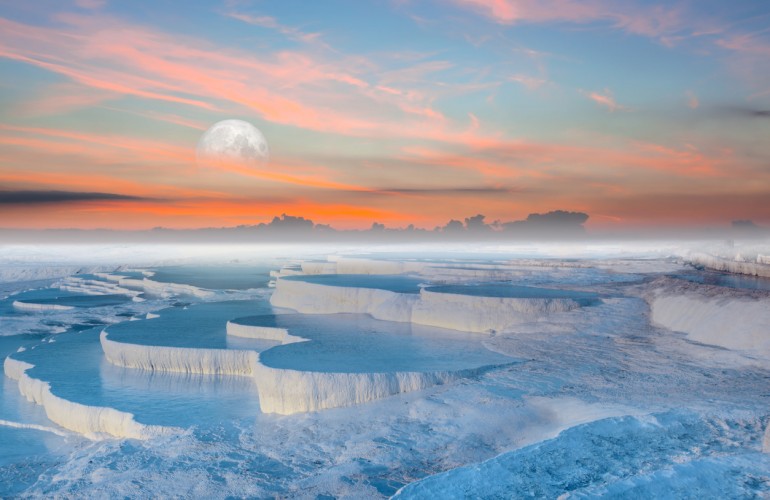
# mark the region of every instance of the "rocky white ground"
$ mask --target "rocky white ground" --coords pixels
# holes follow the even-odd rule
[[[770,245],[751,243],[666,244],[471,248],[327,249],[310,256],[304,249],[99,247],[83,249],[5,247],[0,250],[0,342],[6,375],[0,396],[0,495],[60,496],[329,496],[422,498],[520,496],[744,497],[770,494],[768,444],[770,357],[770,285],[763,281]],[[285,328],[268,325],[273,315],[320,314],[338,328],[314,329],[299,321]],[[312,282],[302,278],[325,274],[360,275]],[[366,314],[384,321],[351,321],[350,313]]]

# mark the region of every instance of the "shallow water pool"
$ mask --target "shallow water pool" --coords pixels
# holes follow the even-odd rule
[[[486,349],[482,343],[485,336],[426,326],[377,320],[363,314],[308,315],[293,314],[256,316],[236,319],[236,323],[250,325],[285,328],[293,335],[305,338],[310,341],[279,346],[260,353],[260,360],[269,367],[308,371],[356,373],[369,372],[422,371],[449,371],[512,363],[513,359]]]
[[[280,278],[284,280],[297,281],[329,286],[380,289],[400,293],[407,293],[414,294],[419,293],[421,284],[426,280],[406,275],[368,275],[346,274],[329,274],[327,275],[309,275],[291,276]]]

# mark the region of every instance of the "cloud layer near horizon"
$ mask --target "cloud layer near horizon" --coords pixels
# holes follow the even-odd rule
[[[350,7],[350,3],[298,8],[290,2],[195,3],[183,12],[139,1],[128,6],[102,2],[0,7],[0,65],[7,78],[0,90],[0,183],[7,191],[37,193],[68,192],[94,196],[45,201],[46,206],[19,211],[16,203],[0,203],[0,212],[14,204],[13,217],[2,217],[2,227],[111,227],[120,228],[224,226],[268,221],[277,213],[297,213],[337,227],[368,227],[374,220],[394,226],[428,227],[483,211],[490,219],[509,220],[557,208],[589,212],[594,225],[723,224],[736,218],[770,222],[770,179],[767,111],[770,107],[770,36],[763,30],[770,8],[751,2],[659,3],[558,0],[458,0],[447,2],[398,2]],[[230,116],[249,120],[263,131],[271,144],[272,162],[255,168],[199,169],[193,154],[198,137],[210,124]]]

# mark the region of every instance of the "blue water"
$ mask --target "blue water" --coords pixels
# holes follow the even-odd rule
[[[600,295],[590,292],[555,289],[513,285],[507,284],[479,284],[477,285],[443,285],[426,287],[426,290],[431,292],[486,297],[511,298],[542,299],[572,299],[580,301],[595,301]]]
[[[330,274],[328,275],[304,275],[283,277],[281,279],[293,281],[302,281],[315,284],[331,286],[379,289],[400,293],[417,294],[420,290],[420,285],[426,280],[406,275],[366,275],[344,274]]]
[[[293,335],[309,339],[310,341],[278,346],[261,353],[260,360],[269,367],[326,372],[345,372],[349,373],[411,371],[433,371],[473,369],[483,366],[507,364],[513,362],[512,358],[489,351],[480,342],[480,335],[404,323],[381,321],[362,314],[310,315],[286,314],[239,318],[234,321],[241,324],[285,328]]]
[[[46,287],[13,293],[0,300],[0,335],[12,335],[29,333],[40,334],[53,333],[88,328],[105,323],[103,317],[115,315],[130,319],[135,313],[134,308],[136,304],[129,297],[121,295],[87,295],[62,290],[56,287]],[[16,300],[36,304],[57,304],[76,307],[72,310],[58,311],[26,311],[18,310],[12,305]]]
[[[13,358],[36,365],[27,372],[30,376],[50,383],[52,393],[65,399],[90,406],[105,406],[134,414],[137,421],[146,424],[189,427],[228,419],[255,415],[260,410],[253,380],[247,377],[192,375],[134,370],[114,366],[105,360],[99,341],[101,328],[79,332],[57,335],[52,343],[44,343],[20,353],[13,354]],[[63,360],[78,360],[69,363]]]
[[[99,307],[119,305],[130,301],[132,299],[124,295],[74,295],[76,294],[68,295],[62,294],[55,297],[24,299],[26,300],[16,299],[21,302],[35,304],[40,304],[57,305],[75,307]]]
[[[499,253],[494,253],[449,251],[445,252],[435,251],[429,252],[376,252],[361,254],[350,254],[345,256],[351,258],[357,258],[392,261],[409,261],[435,263],[450,263],[483,264],[506,263],[508,259]],[[517,258],[522,258],[518,254]]]
[[[250,274],[236,272],[249,267],[222,265],[234,272],[216,277],[215,266],[173,266],[159,280],[240,292],[218,294],[204,303],[193,297],[169,297],[40,314],[16,312],[12,300],[96,300],[50,288],[28,291],[0,300],[0,353],[36,364],[29,374],[50,382],[53,393],[83,404],[107,406],[134,413],[138,422],[188,428],[182,435],[145,441],[117,440],[90,442],[49,422],[42,408],[19,395],[17,384],[6,377],[0,387],[0,420],[38,425],[66,433],[66,438],[47,431],[0,426],[0,497],[126,498],[183,497],[188,498],[387,497],[408,484],[401,496],[418,498],[558,496],[568,491],[578,498],[746,498],[770,496],[770,455],[760,453],[762,436],[770,420],[769,370],[759,364],[731,364],[724,349],[692,344],[649,324],[648,307],[642,298],[622,296],[553,320],[545,317],[512,333],[486,336],[378,321],[363,315],[273,315],[266,286],[260,292],[246,292],[271,266],[267,263]],[[270,367],[347,372],[454,369],[501,365],[474,378],[357,406],[289,416],[261,414],[253,380],[248,377],[192,376],[120,368],[105,362],[98,336],[105,325],[112,339],[158,346],[255,349]],[[531,269],[511,283],[431,286],[436,291],[500,297],[565,297],[591,302],[612,292],[615,281],[644,280],[647,274],[616,274],[594,269]],[[225,323],[236,318],[245,323],[284,327],[311,341],[280,346],[247,339],[227,339]],[[422,280],[408,276],[337,276],[288,278],[416,293]],[[469,269],[490,261],[486,255],[464,261],[457,255],[410,254],[412,259],[441,260]],[[573,420],[588,412],[581,405],[621,415],[575,426]],[[129,322],[150,310],[161,317]],[[721,283],[744,283],[727,277]],[[573,286],[587,292],[561,290]]]
[[[752,276],[736,274],[715,272],[711,271],[695,271],[691,272],[685,272],[672,275],[673,277],[701,284],[720,286],[738,289],[759,290],[770,291],[770,278]]]
[[[120,271],[116,271],[111,274],[127,278],[134,279],[138,279],[140,280],[146,278],[147,276],[143,271],[137,270],[122,270]]]
[[[36,481],[41,474],[58,463],[65,461],[72,450],[72,444],[83,441],[75,436],[67,438],[43,430],[17,428],[0,425],[0,496],[4,497],[18,494]],[[0,384],[0,420],[21,424],[32,424],[47,427],[51,426],[41,407],[27,401],[19,392],[16,382],[4,377]],[[42,335],[23,334],[10,336],[0,336],[0,360],[15,352],[20,348],[28,349],[46,337]]]
[[[267,298],[252,300],[243,300],[193,304],[185,308],[175,307],[157,311],[160,317],[147,320],[124,322],[107,328],[111,340],[138,344],[177,347],[227,348],[226,324],[228,320],[245,315],[271,313],[272,309]]]
[[[273,266],[255,265],[250,266],[242,265],[227,265],[217,266],[209,265],[207,266],[166,266],[153,269],[155,273],[150,279],[156,281],[167,283],[185,284],[207,289],[242,290],[265,287],[270,279],[269,271],[277,268]]]

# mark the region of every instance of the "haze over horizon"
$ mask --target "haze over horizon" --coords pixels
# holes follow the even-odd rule
[[[48,1],[0,6],[0,198],[0,228],[144,230],[159,226],[180,229],[269,224],[277,214],[295,214],[338,229],[369,229],[374,221],[390,228],[413,226],[429,229],[484,213],[487,222],[525,220],[529,214],[561,210],[591,214],[585,226],[597,230],[728,227],[732,221],[751,220],[762,226],[770,225],[770,37],[770,7],[761,2],[650,2],[485,0],[349,2],[196,2],[181,9],[171,4],[77,0],[69,4]],[[210,125],[232,117],[254,124],[269,142],[270,160],[247,168],[201,168],[196,162],[196,144]]]

